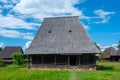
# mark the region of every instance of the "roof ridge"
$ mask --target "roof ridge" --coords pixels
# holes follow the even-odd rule
[[[79,16],[61,16],[57,17],[47,17],[43,19],[51,19],[62,18],[79,18]]]
[[[20,46],[4,46],[7,47],[22,47]]]

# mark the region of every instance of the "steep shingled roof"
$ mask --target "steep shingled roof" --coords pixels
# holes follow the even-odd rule
[[[19,46],[8,46],[4,48],[0,53],[0,58],[12,58],[12,54],[15,52],[19,52],[23,53],[22,48]]]
[[[91,40],[90,38],[81,24],[78,16],[74,16],[70,17],[59,17],[49,18],[45,18],[42,24],[30,46],[26,51],[26,54],[65,54],[65,55],[69,54],[73,54],[77,55],[75,54],[92,53],[100,53],[96,46],[95,45]]]
[[[106,58],[110,58],[110,56],[117,56],[117,50],[116,52],[115,48],[111,47],[109,47],[105,49],[103,53],[104,53],[105,57]]]

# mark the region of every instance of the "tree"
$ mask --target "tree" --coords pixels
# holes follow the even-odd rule
[[[98,60],[102,61],[103,60],[105,55],[104,56],[104,52],[103,54],[102,52],[99,45],[95,44],[97,43],[95,41],[94,43],[100,52],[99,56],[97,56]]]
[[[118,49],[120,49],[120,39],[117,46]]]
[[[1,57],[0,59],[0,66],[3,66],[4,65],[4,61]]]
[[[12,54],[13,58],[13,63],[17,65],[21,65],[24,64],[24,60],[23,56],[21,52],[16,52]]]
[[[99,45],[95,44],[97,43],[95,41],[94,43],[98,49],[98,51],[99,49],[101,53],[102,52]]]
[[[2,47],[0,47],[0,51],[2,51]]]

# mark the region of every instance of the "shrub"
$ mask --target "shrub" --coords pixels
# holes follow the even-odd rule
[[[4,61],[1,57],[0,59],[0,66],[3,66],[4,65]]]
[[[0,51],[2,51],[2,48],[0,46]]]
[[[21,65],[24,64],[24,59],[22,53],[18,52],[16,52],[12,54],[13,58],[13,63],[17,65]]]
[[[118,49],[120,49],[120,39],[119,42],[117,46]]]
[[[105,55],[103,54],[105,53],[100,53],[100,56],[97,58],[101,61],[103,61]]]

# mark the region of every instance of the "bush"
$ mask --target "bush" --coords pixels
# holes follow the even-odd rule
[[[0,51],[2,51],[2,48],[0,46]]]
[[[100,56],[97,58],[101,61],[105,60],[104,59],[104,55],[105,57],[104,53],[100,53]]]
[[[13,63],[17,65],[21,65],[24,64],[24,59],[22,53],[18,52],[16,52],[12,54],[13,58]]]
[[[1,57],[0,59],[0,66],[3,66],[4,65],[4,61]]]

